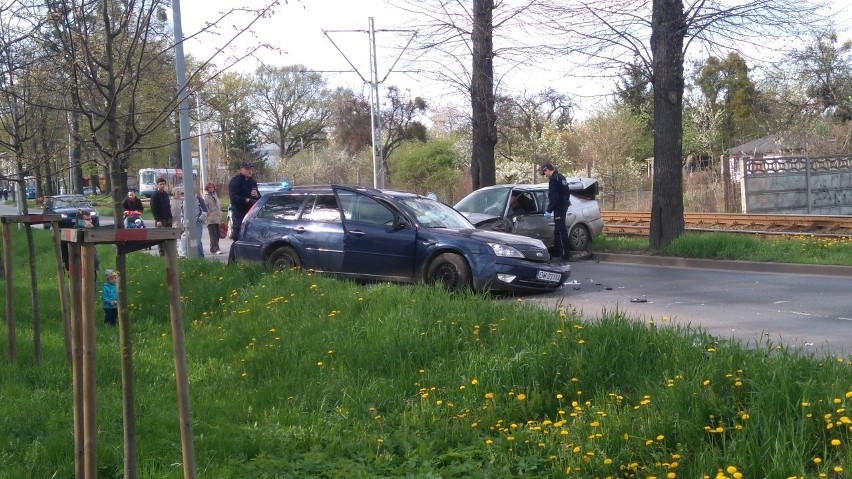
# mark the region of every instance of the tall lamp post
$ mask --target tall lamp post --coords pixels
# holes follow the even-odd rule
[[[202,239],[198,237],[198,230],[195,223],[195,219],[198,215],[198,205],[196,200],[195,179],[193,173],[190,139],[188,93],[186,85],[185,60],[184,55],[183,40],[180,11],[180,0],[172,0],[175,43],[175,58],[178,96],[179,100],[179,106],[178,110],[179,118],[181,160],[184,182],[184,217],[189,219],[184,226],[189,242],[186,248],[187,258],[198,257],[198,242]]]

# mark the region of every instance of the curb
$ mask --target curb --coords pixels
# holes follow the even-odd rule
[[[794,274],[828,276],[852,277],[852,266],[822,265],[758,262],[726,260],[715,260],[686,258],[662,256],[605,253],[594,253],[589,259],[607,262],[656,266],[725,270],[726,271],[740,271],[762,273]]]

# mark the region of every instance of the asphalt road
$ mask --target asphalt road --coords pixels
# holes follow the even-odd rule
[[[748,268],[750,264],[741,262],[681,261],[682,266],[659,266],[657,258],[638,258],[639,264],[629,264],[621,261],[637,261],[636,257],[617,255],[602,255],[605,261],[595,259],[572,262],[572,276],[568,284],[553,294],[525,298],[552,307],[560,306],[580,310],[587,318],[598,318],[604,312],[618,311],[639,320],[652,321],[659,325],[669,324],[694,325],[722,339],[735,338],[749,345],[772,343],[819,354],[852,354],[852,268],[830,270],[831,274],[802,273],[794,266],[783,272],[736,271]],[[754,265],[752,269],[760,269],[763,265]]]
[[[678,324],[699,327],[720,338],[734,338],[748,345],[773,343],[817,354],[852,355],[852,267],[820,267],[758,263],[676,259],[644,256],[598,254],[587,260],[573,261],[570,282],[553,294],[525,296],[523,300],[554,308],[559,306],[580,311],[589,319],[599,317],[602,313],[618,311],[638,320],[655,321],[657,325]],[[208,240],[205,229],[203,239],[206,259],[225,262],[231,243],[229,239],[221,240],[223,255],[209,255]],[[0,215],[17,214],[14,206],[0,205]],[[101,226],[112,225],[112,217],[101,217]]]

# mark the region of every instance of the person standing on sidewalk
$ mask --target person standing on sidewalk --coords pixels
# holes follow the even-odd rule
[[[260,197],[258,190],[258,183],[252,178],[253,172],[253,165],[247,161],[240,164],[239,174],[233,177],[229,183],[229,194],[232,210],[231,218],[232,224],[232,238],[235,242],[239,240],[242,221],[250,209],[257,201]]]
[[[220,200],[216,192],[216,187],[214,183],[210,182],[205,186],[204,201],[208,210],[207,221],[207,228],[210,240],[210,253],[217,255],[221,254],[221,250],[219,245],[221,216],[221,205]]]
[[[187,239],[185,235],[186,227],[186,223],[183,216],[183,207],[185,199],[183,193],[183,186],[178,186],[172,189],[172,195],[170,201],[171,212],[173,219],[172,226],[180,232],[180,237],[177,243],[177,251],[178,257],[185,258],[186,254]]]
[[[168,193],[166,191],[166,180],[163,178],[158,178],[156,184],[156,190],[151,197],[150,204],[151,210],[155,223],[155,227],[160,228],[167,228],[172,227],[173,216]],[[165,252],[162,242],[159,246],[159,255],[164,256]]]
[[[569,261],[569,241],[566,223],[567,210],[570,205],[570,192],[567,180],[556,169],[552,163],[545,163],[540,167],[540,172],[549,179],[548,196],[548,203],[545,215],[545,219],[554,219],[554,247],[561,257],[561,261]]]
[[[195,228],[198,241],[197,248],[199,258],[204,258],[203,245],[203,229],[208,217],[208,210],[204,198],[200,195],[196,193],[197,209],[197,215],[194,221],[191,219],[186,217],[186,207],[187,201],[185,198],[182,204],[180,214],[182,223],[188,232],[190,228]],[[188,233],[184,232],[184,236]]]

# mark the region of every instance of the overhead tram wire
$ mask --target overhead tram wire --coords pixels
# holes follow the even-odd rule
[[[364,83],[371,85],[371,125],[373,145],[372,151],[373,159],[373,188],[384,188],[386,184],[386,174],[383,155],[383,148],[381,138],[381,123],[378,85],[386,80],[398,62],[417,34],[416,30],[375,30],[373,17],[369,17],[369,30],[322,30],[324,34],[352,68],[352,72],[356,73]],[[365,33],[369,34],[370,80],[366,79],[348,57],[331,37],[330,33]],[[375,34],[379,32],[393,32],[412,33],[409,39],[382,80],[378,80],[378,73]]]

